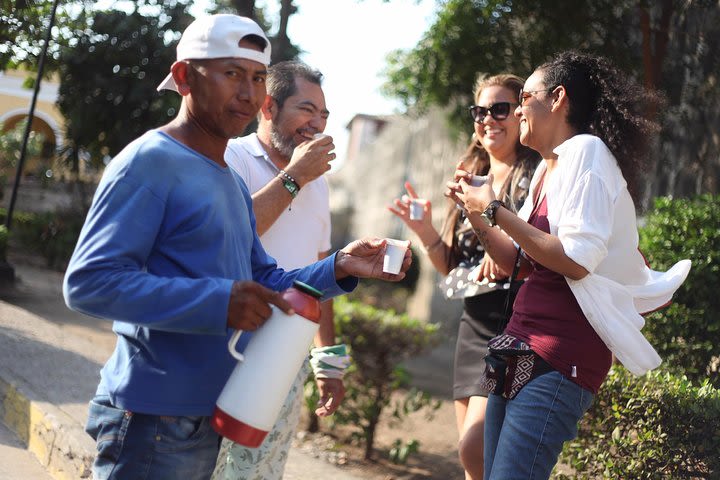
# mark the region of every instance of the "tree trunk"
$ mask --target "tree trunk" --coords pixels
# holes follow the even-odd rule
[[[255,0],[232,0],[231,2],[233,6],[236,10],[238,15],[248,17],[254,20],[257,20],[255,13]]]
[[[365,445],[364,460],[371,460],[373,456],[374,446],[374,437],[376,429],[377,424],[377,420],[371,421],[367,428],[364,429],[365,433]]]
[[[652,29],[651,20],[651,15],[648,6],[642,2],[639,6],[640,25],[642,36],[642,49],[644,80],[644,84],[647,89],[652,90],[657,89],[661,84],[662,67],[666,58],[669,35],[669,30],[670,20],[674,11],[673,7],[672,0],[663,0],[660,15],[660,20],[657,28]],[[650,112],[654,115],[655,111]]]
[[[311,433],[315,433],[319,432],[320,428],[319,427],[319,418],[314,412],[310,411],[309,414],[309,418],[307,426],[307,431]]]
[[[365,434],[365,449],[364,460],[372,460],[374,449],[374,440],[376,429],[382,413],[383,407],[386,403],[386,399],[389,394],[390,393],[385,390],[386,386],[382,385],[375,385],[376,391],[374,401],[374,407],[371,413],[367,415],[367,426],[363,430]]]
[[[640,0],[638,5],[642,43],[643,83],[648,92],[663,89],[662,69],[667,57],[667,50],[669,38],[670,22],[674,11],[673,0],[665,0],[654,4]],[[655,152],[651,154],[650,169],[657,172],[655,176],[656,180],[650,188],[642,187],[641,211],[650,206],[650,201],[658,192],[659,186],[657,181],[660,177],[658,170],[669,165],[673,168],[673,161],[668,158],[661,160],[661,148],[660,143],[656,141],[651,148]],[[658,106],[653,102],[648,106],[647,117],[656,120]],[[653,29],[651,12],[652,8],[660,8],[658,25]]]
[[[280,19],[279,29],[277,35],[273,40],[273,50],[272,55],[274,63],[295,58],[297,51],[291,43],[287,33],[287,30],[290,16],[297,11],[297,7],[294,5],[293,0],[281,0]]]

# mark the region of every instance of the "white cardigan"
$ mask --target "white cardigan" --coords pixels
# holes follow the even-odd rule
[[[659,355],[640,332],[645,322],[640,313],[652,311],[666,304],[688,275],[690,268],[690,260],[682,260],[665,273],[649,270],[638,248],[638,238],[635,208],[616,160],[603,141],[592,135],[583,134],[572,137],[553,150],[558,156],[557,166],[546,186],[546,193],[550,233],[558,237],[567,256],[591,273],[580,280],[565,279],[590,324],[607,346],[629,371],[640,376],[662,363]],[[546,163],[541,161],[531,181],[530,194],[517,216],[527,221],[532,211],[536,188],[546,169]]]

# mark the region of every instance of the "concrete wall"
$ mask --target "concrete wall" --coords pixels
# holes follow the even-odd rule
[[[443,195],[445,183],[451,176],[459,157],[465,149],[465,142],[453,140],[448,128],[445,115],[442,111],[435,109],[422,116],[413,117],[408,115],[382,118],[385,123],[375,139],[366,139],[365,145],[336,173],[330,176],[331,189],[347,203],[341,213],[334,207],[337,216],[347,223],[350,239],[367,235],[392,237],[412,240],[416,247],[420,246],[419,241],[411,231],[387,209],[393,199],[405,194],[404,183],[406,179],[412,183],[419,195],[430,200],[433,207],[433,223],[439,231],[448,209],[447,199]],[[441,279],[424,253],[420,252],[420,277],[417,288],[408,305],[408,313],[413,317],[427,321],[441,322],[448,327],[448,332],[453,334],[461,311],[460,301],[448,301],[441,296],[436,284]]]
[[[53,212],[57,210],[68,210],[83,211],[88,208],[96,186],[92,184],[80,184],[73,182],[52,182],[46,185],[34,179],[23,179],[18,187],[15,207],[15,211],[34,212]],[[2,191],[0,202],[3,208],[7,209],[11,199],[14,177],[0,187]]]

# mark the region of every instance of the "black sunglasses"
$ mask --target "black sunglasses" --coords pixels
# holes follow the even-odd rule
[[[499,121],[504,120],[510,115],[511,106],[516,106],[516,103],[506,102],[500,102],[494,104],[489,107],[486,107],[475,105],[468,107],[471,116],[476,123],[482,123],[483,120],[489,113],[493,119]]]

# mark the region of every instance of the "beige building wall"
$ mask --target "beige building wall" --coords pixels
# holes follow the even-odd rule
[[[349,230],[351,239],[369,235],[412,240],[416,247],[420,246],[419,241],[409,229],[387,209],[393,199],[405,194],[404,183],[406,179],[412,183],[419,195],[430,200],[432,204],[434,226],[439,230],[448,210],[448,201],[443,195],[445,183],[452,176],[456,163],[466,147],[464,140],[454,141],[447,125],[446,114],[437,108],[418,118],[407,115],[377,118],[384,123],[374,138],[365,136],[361,146],[346,161],[342,168],[331,177],[331,189],[343,192],[339,194],[352,208]],[[441,277],[421,250],[417,249],[420,256],[420,277],[416,290],[408,305],[408,314],[417,319],[446,323],[449,332],[454,332],[462,307],[459,301],[449,301],[441,296],[437,284]],[[356,122],[372,122],[372,117],[358,115],[349,126],[351,133],[351,145],[356,132],[372,132],[372,126],[352,125]]]
[[[34,73],[18,71],[0,72],[0,130],[5,131],[11,128],[28,115],[33,94],[33,90],[22,87],[24,82],[28,76],[34,76]],[[53,79],[43,79],[36,104],[34,115],[33,129],[42,133],[57,146],[61,145],[64,119],[55,106],[59,84]]]

